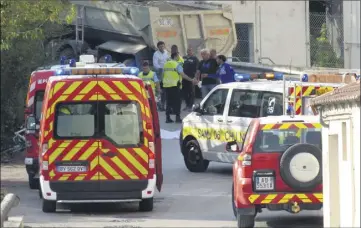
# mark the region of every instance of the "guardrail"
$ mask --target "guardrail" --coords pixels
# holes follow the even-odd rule
[[[20,228],[24,227],[23,222],[23,218],[22,216],[12,217],[8,217],[8,215],[12,208],[18,206],[19,202],[20,202],[20,198],[14,194],[10,193],[8,194],[7,194],[1,202],[1,228],[5,228],[10,227],[15,228]]]

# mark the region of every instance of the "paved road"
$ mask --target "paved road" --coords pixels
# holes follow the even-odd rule
[[[145,213],[137,212],[137,204],[110,205],[100,204],[74,207],[71,212],[68,207],[64,207],[55,214],[44,214],[41,210],[41,201],[38,196],[38,192],[29,189],[26,180],[26,172],[22,165],[12,165],[2,166],[1,171],[2,186],[20,196],[21,204],[10,213],[14,215],[24,215],[25,225],[32,227],[129,227],[236,227],[236,223],[232,213],[230,192],[231,192],[232,169],[231,165],[214,163],[210,165],[208,172],[195,174],[188,172],[184,166],[177,139],[164,139],[163,144],[164,185],[161,193],[156,195],[154,212]],[[285,212],[271,212],[265,211],[257,217],[256,227],[322,227],[322,212],[302,212],[296,216]],[[164,124],[164,117],[162,113],[161,118],[162,128],[167,131],[175,131],[180,129],[180,124]],[[168,134],[168,138],[172,136]]]

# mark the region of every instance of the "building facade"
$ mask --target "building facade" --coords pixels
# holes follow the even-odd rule
[[[334,91],[320,96],[311,100],[311,105],[319,111],[320,116],[320,120],[323,126],[322,132],[323,180],[323,199],[324,227],[360,227],[360,129],[360,81],[358,81],[337,89]]]

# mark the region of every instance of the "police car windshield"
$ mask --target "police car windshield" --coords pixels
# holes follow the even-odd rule
[[[314,145],[321,149],[322,142],[321,141],[321,129],[315,128],[305,128],[303,129],[276,129],[259,131],[255,143],[254,148],[254,152],[258,153],[277,152],[282,152],[286,151],[289,147],[298,143],[306,143]]]
[[[42,108],[42,106],[44,95],[44,91],[37,91],[35,97],[35,116],[37,120],[40,120]]]

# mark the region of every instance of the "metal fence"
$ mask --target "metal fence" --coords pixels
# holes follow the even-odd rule
[[[304,44],[309,57],[310,67],[340,68],[344,67],[344,44],[345,46],[344,39],[343,18],[342,14],[334,15],[327,13],[311,13],[310,11],[309,16],[308,25],[305,26],[309,28],[309,41]],[[269,58],[262,58],[266,56],[262,56],[255,58],[254,55],[254,50],[253,46],[255,38],[253,34],[255,30],[260,29],[250,24],[235,24],[236,29],[237,39],[238,42],[233,51],[232,55],[234,61],[250,62],[259,63],[261,62],[269,64],[280,64],[272,62],[272,56],[268,56]],[[280,51],[282,51],[282,47],[280,47]],[[299,32],[302,34],[303,30]]]
[[[312,67],[329,67],[340,68],[344,67],[344,40],[343,21],[343,17],[340,15],[331,15],[327,13],[310,13],[309,21],[310,35],[310,58]]]

